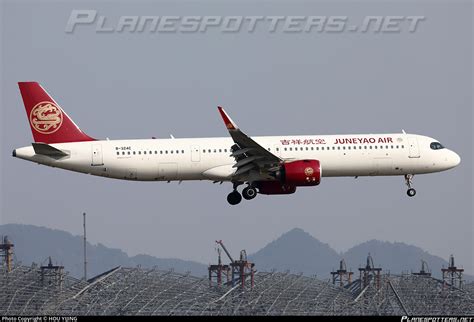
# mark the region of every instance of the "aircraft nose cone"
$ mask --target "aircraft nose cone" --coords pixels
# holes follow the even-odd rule
[[[459,155],[457,153],[453,152],[451,153],[453,154],[452,159],[453,167],[455,167],[459,165],[461,161],[461,159]]]

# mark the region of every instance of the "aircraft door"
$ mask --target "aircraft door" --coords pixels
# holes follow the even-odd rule
[[[410,137],[408,138],[409,150],[409,158],[419,158],[420,156],[419,148],[418,144],[417,139],[416,137]]]
[[[105,163],[103,163],[103,159],[102,148],[100,144],[93,144],[92,147],[92,166],[101,166]]]

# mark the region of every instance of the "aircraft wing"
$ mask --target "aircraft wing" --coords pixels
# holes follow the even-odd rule
[[[274,172],[279,169],[279,164],[283,161],[278,157],[260,145],[240,130],[227,114],[222,107],[219,106],[218,109],[227,128],[235,144],[231,147],[232,155],[236,161],[233,167],[237,168],[237,169],[233,176],[235,180],[248,181],[246,180],[252,181],[265,179],[275,179]]]

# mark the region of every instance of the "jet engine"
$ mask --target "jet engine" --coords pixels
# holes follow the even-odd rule
[[[288,185],[299,186],[312,186],[319,185],[321,178],[321,166],[319,160],[299,160],[295,161],[283,163],[280,169],[277,173],[277,178],[283,183]]]
[[[255,187],[258,188],[260,194],[274,195],[275,194],[291,194],[295,192],[297,186],[315,186],[319,184],[321,180],[321,166],[319,160],[299,160],[297,161],[287,162],[282,164],[280,168],[276,173],[276,181],[260,181],[255,183]]]

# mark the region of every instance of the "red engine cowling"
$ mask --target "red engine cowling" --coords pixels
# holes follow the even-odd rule
[[[291,194],[295,192],[296,191],[296,187],[294,185],[284,184],[278,181],[259,181],[261,182],[256,182],[255,185],[258,189],[260,194],[272,195],[279,194]]]
[[[319,185],[321,178],[321,166],[319,160],[300,160],[286,163],[285,162],[282,166],[279,177],[282,183],[289,185],[298,186],[312,186]]]

